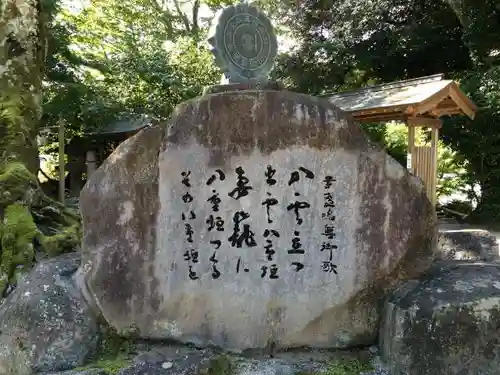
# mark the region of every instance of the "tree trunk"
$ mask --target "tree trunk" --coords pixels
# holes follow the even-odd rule
[[[467,23],[465,17],[464,18],[465,11],[464,7],[465,5],[463,0],[445,0],[452,9],[456,15],[463,27],[467,27]]]
[[[0,0],[0,294],[10,289],[8,285],[15,285],[19,274],[30,269],[35,259],[36,250],[40,250],[52,255],[74,249],[79,242],[79,216],[59,203],[47,197],[43,192],[36,177],[39,166],[37,139],[41,114],[41,94],[46,44],[41,0]]]
[[[38,127],[41,116],[41,91],[44,63],[45,45],[40,0],[0,0],[0,7],[0,133],[0,164],[15,161],[22,163],[31,173],[36,174],[39,166],[37,140]]]

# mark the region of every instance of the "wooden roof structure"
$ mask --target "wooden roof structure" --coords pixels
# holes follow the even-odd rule
[[[117,121],[108,123],[100,129],[94,130],[87,134],[88,136],[101,135],[105,135],[120,134],[137,132],[143,128],[148,126],[151,124],[152,120],[150,116],[141,114],[142,115],[132,115]]]
[[[478,107],[463,93],[455,82],[451,80],[445,80],[443,74],[429,76],[367,87],[362,89],[324,95],[332,104],[349,113],[358,121],[362,123],[396,120],[406,121],[410,118],[436,119],[442,116],[459,115],[465,115],[473,119]]]

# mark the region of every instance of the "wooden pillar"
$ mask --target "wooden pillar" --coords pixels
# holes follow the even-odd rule
[[[59,124],[59,131],[58,135],[59,151],[59,161],[58,159],[59,165],[59,198],[60,202],[64,204],[65,200],[65,136],[65,130],[64,121],[60,119]]]
[[[432,154],[431,165],[431,179],[432,177],[431,184],[431,194],[430,199],[434,206],[436,204],[437,196],[437,179],[438,157],[438,147],[439,127],[431,127],[431,150]]]
[[[408,168],[414,175],[422,179],[424,184],[430,201],[435,205],[437,196],[436,193],[437,184],[438,146],[438,141],[439,129],[441,126],[441,120],[433,118],[419,117],[409,117],[407,120],[409,138],[408,145],[408,161],[407,159]],[[423,128],[431,128],[431,144],[426,146],[415,146],[415,129],[417,126]]]
[[[94,150],[88,150],[86,154],[87,175],[87,181],[95,171],[97,168],[97,161],[96,154]]]
[[[412,173],[413,173],[412,162],[412,155],[414,155],[415,139],[415,126],[411,124],[407,124],[408,130],[408,137],[407,158],[407,169]]]

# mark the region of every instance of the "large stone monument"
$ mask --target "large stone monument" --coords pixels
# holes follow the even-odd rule
[[[238,350],[250,348],[307,346],[320,347],[346,347],[374,342],[380,317],[380,302],[385,290],[401,280],[415,276],[427,268],[433,257],[435,242],[435,214],[421,183],[382,150],[370,143],[357,124],[326,100],[279,90],[235,90],[203,96],[180,104],[166,124],[148,128],[121,144],[88,181],[81,195],[81,210],[84,224],[83,259],[80,275],[88,296],[109,323],[121,332],[134,331],[139,337],[177,340]],[[246,30],[255,37],[257,32],[246,25]],[[260,79],[266,75],[262,72],[250,78]]]

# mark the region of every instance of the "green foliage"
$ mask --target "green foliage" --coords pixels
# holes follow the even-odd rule
[[[469,180],[466,168],[467,163],[459,154],[450,147],[445,145],[443,141],[439,141],[438,146],[437,197],[452,195],[454,193],[468,193],[467,186]],[[408,130],[405,125],[398,123],[389,123],[385,124],[377,124],[361,125],[372,141],[377,143],[386,150],[386,152],[399,162],[402,166],[406,167],[407,161]],[[428,141],[426,134],[417,129],[415,138],[416,144],[423,144]]]
[[[470,182],[466,168],[468,164],[459,154],[450,147],[445,145],[441,140],[438,145],[438,160],[437,183],[437,196],[449,196],[453,194],[460,193],[467,195],[470,189],[467,187]]]
[[[291,30],[294,36],[299,42],[293,53],[281,61],[280,76],[291,76],[294,88],[311,94],[349,89],[379,82],[385,82],[431,74],[467,69],[473,66],[467,48],[463,42],[460,24],[452,9],[442,1],[426,0],[421,1],[397,0],[327,0],[319,2],[300,2],[300,6],[290,5],[281,9],[280,18]]]
[[[279,15],[280,21],[288,26],[298,43],[291,53],[280,57],[276,76],[281,77],[290,88],[313,94],[356,88],[367,85],[440,73],[459,81],[462,87],[479,106],[479,111],[473,121],[464,117],[446,120],[442,132],[444,144],[451,148],[439,150],[441,155],[439,190],[443,194],[462,189],[467,181],[468,185],[480,184],[482,192],[480,197],[475,197],[469,188],[468,193],[480,203],[470,218],[476,220],[500,220],[500,172],[498,156],[499,133],[496,129],[500,118],[500,52],[500,7],[497,0],[434,1],[386,0],[329,0],[318,2],[300,2],[300,6],[284,3]],[[443,178],[450,171],[457,175],[452,178]],[[376,137],[385,136],[381,129]]]
[[[498,55],[492,54],[492,52],[500,48],[500,30],[498,18],[500,13],[500,7],[498,1],[494,0],[465,0],[463,1],[451,0],[446,1],[455,12],[463,27],[463,40],[470,50],[473,57],[479,65],[485,64],[499,65]]]
[[[44,98],[44,127],[50,143],[57,141],[57,121],[63,119],[67,125],[66,137],[68,141],[77,136],[100,129],[113,121],[139,114],[147,114],[154,118],[166,119],[177,104],[200,94],[204,86],[212,84],[219,80],[220,74],[213,64],[211,54],[203,40],[208,26],[208,20],[199,11],[207,5],[199,1],[191,1],[189,5],[177,1],[139,0],[98,0],[91,3],[79,13],[60,12],[53,22],[52,32],[54,36],[51,61]],[[213,1],[209,6],[214,9],[220,8],[223,2]],[[56,152],[53,147],[49,152]]]
[[[325,375],[358,375],[365,372],[369,371],[373,369],[370,365],[363,363],[357,360],[344,361],[332,362],[329,367]]]
[[[273,78],[282,80],[289,89],[314,94],[357,88],[373,84],[440,73],[460,81],[462,87],[481,108],[473,121],[463,118],[446,121],[442,132],[444,144],[439,148],[438,194],[447,194],[465,189],[465,184],[480,183],[483,193],[477,198],[479,205],[473,216],[500,219],[500,175],[497,124],[500,120],[500,27],[499,22],[500,8],[495,0],[464,1],[358,0],[329,0],[318,2],[259,0],[257,4],[270,14],[280,32],[286,32],[294,38],[293,49],[279,56]],[[44,0],[49,3],[50,23],[49,54],[47,59],[43,125],[49,130],[50,142],[56,139],[55,126],[60,118],[68,124],[68,139],[104,125],[115,119],[136,114],[147,114],[160,118],[167,118],[178,103],[198,95],[204,86],[218,82],[220,74],[204,41],[214,12],[234,0],[96,0],[79,14],[60,13],[54,0]],[[384,146],[395,159],[405,165],[406,146],[403,142],[404,134],[384,124],[364,127],[373,139]]]
[[[500,122],[500,65],[481,71],[477,71],[465,74],[462,80],[462,87],[478,105],[479,109],[474,120],[463,118],[456,118],[446,121],[442,130],[443,140],[457,150],[462,158],[468,161],[467,168],[467,177],[471,183],[479,183],[481,187],[481,196],[475,197],[479,202],[478,206],[471,216],[471,220],[478,222],[500,221],[500,134],[497,129]]]

